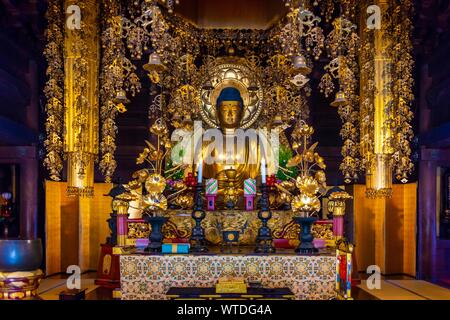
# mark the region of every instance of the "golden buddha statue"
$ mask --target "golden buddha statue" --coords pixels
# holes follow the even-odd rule
[[[267,148],[261,148],[260,138],[255,130],[250,129],[246,131],[239,129],[242,118],[244,108],[243,101],[239,90],[233,87],[226,87],[221,90],[216,102],[217,118],[222,134],[222,143],[204,141],[202,153],[203,163],[203,175],[205,179],[214,178],[218,180],[219,184],[219,192],[225,188],[228,180],[226,170],[232,169],[236,171],[233,182],[236,188],[242,189],[244,180],[248,178],[256,179],[260,174],[260,161],[263,155],[268,153],[272,150],[260,151]],[[213,161],[206,161],[209,159],[213,159]]]
[[[177,135],[172,137],[177,142],[172,150],[172,159],[174,164],[185,163],[183,164],[194,163],[194,166],[186,169],[185,173],[194,172],[198,169],[198,161],[202,157],[202,175],[204,179],[214,178],[218,180],[219,195],[233,198],[236,194],[243,195],[243,186],[244,180],[249,178],[256,179],[260,176],[261,169],[260,165],[263,158],[266,160],[268,176],[276,173],[278,161],[275,161],[275,156],[270,139],[264,131],[251,129],[244,130],[240,128],[245,109],[244,102],[238,89],[231,86],[222,88],[215,102],[218,129],[209,129],[205,131],[194,124],[194,131],[183,129],[178,130]],[[236,191],[230,196],[230,184]],[[236,171],[232,175],[232,180],[230,176],[230,171]]]

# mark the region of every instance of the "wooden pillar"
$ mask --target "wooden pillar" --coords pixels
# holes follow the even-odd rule
[[[430,160],[430,150],[422,149],[422,153],[419,168],[419,197],[418,220],[418,251],[420,259],[418,259],[418,270],[417,275],[419,279],[424,279],[432,281],[435,274],[434,270],[436,263],[436,259],[435,255],[436,251],[436,222],[436,196],[437,192],[436,183],[436,170],[437,172],[436,161]]]

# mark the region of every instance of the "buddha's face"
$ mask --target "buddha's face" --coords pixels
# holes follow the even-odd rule
[[[236,128],[239,126],[241,118],[241,109],[239,101],[222,101],[219,107],[219,120],[221,128],[231,129]]]

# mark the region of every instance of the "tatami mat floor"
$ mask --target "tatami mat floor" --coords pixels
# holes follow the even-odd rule
[[[380,289],[368,289],[366,281],[363,280],[358,287],[380,300],[450,300],[450,290],[440,286],[421,280],[382,280],[381,282]]]
[[[404,276],[392,277],[388,278],[384,277],[381,281],[381,289],[368,289],[365,279],[360,284],[353,288],[353,293],[352,295],[355,300],[420,300],[450,300],[450,290],[441,286],[436,285],[429,282],[418,280]],[[39,295],[42,300],[59,300],[59,293],[67,289],[66,282],[67,275],[54,275],[42,280],[39,290]],[[86,299],[91,300],[107,300],[112,299],[112,290],[99,287],[94,283],[96,276],[96,272],[89,272],[82,275],[81,283],[81,287],[86,289]]]

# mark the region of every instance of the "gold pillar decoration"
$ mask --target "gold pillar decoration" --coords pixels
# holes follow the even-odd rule
[[[68,173],[68,185],[67,190],[69,195],[76,195],[93,197],[94,175],[94,162],[98,152],[98,72],[99,50],[98,23],[97,19],[99,11],[98,1],[88,0],[81,2],[73,0],[67,0],[63,3],[66,9],[72,5],[80,8],[81,16],[80,29],[65,27],[64,49],[65,67],[64,95],[65,109],[65,125],[64,150],[67,155]]]
[[[411,30],[412,4],[410,0],[399,2],[387,0],[380,0],[375,3],[381,10],[381,29],[366,29],[362,32],[363,42],[361,56],[362,73],[361,82],[361,144],[364,156],[364,162],[366,173],[366,196],[371,197],[392,197],[392,175],[394,170],[397,179],[404,183],[407,182],[407,177],[413,169],[411,158],[410,142],[413,136],[411,122],[413,115],[410,109],[410,105],[413,99],[412,88],[413,83],[412,72],[413,61],[412,56]],[[365,18],[361,16],[361,23],[366,23]]]
[[[63,13],[61,1],[55,0],[50,0],[48,4],[47,17],[48,25],[46,33],[46,37],[47,43],[44,52],[47,62],[47,68],[46,72],[48,79],[44,89],[44,93],[47,101],[46,106],[47,117],[45,123],[46,139],[44,143],[46,150],[46,155],[44,160],[44,164],[49,171],[50,179],[56,181],[61,179],[60,175],[63,168],[63,162],[62,158],[63,150],[63,120],[64,122],[63,100],[64,96],[63,91],[64,80],[63,49],[64,38],[62,29],[63,27]]]
[[[391,143],[391,139],[392,135],[390,127],[387,125],[393,115],[390,106],[392,102],[391,79],[391,60],[387,51],[391,40],[386,28],[387,23],[381,23],[382,28],[369,31],[374,33],[373,38],[374,45],[373,66],[373,80],[374,84],[373,88],[374,92],[373,97],[373,115],[368,115],[373,121],[373,131],[370,132],[371,136],[367,137],[373,144],[373,148],[365,154],[366,160],[366,195],[369,197],[390,197],[392,194],[392,172],[391,157],[393,150]],[[387,0],[381,0],[376,3],[381,9],[382,15],[382,19],[388,20],[387,11],[389,5]]]

